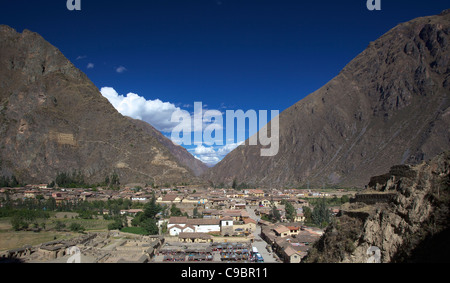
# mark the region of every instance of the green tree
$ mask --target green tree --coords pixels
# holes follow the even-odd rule
[[[123,220],[119,217],[115,217],[114,220],[114,222],[109,224],[108,226],[108,230],[120,230],[124,227]]]
[[[194,207],[193,212],[193,216],[194,218],[198,218],[199,214],[198,216],[198,208],[196,207]]]
[[[55,228],[57,231],[61,231],[66,228],[66,225],[60,221],[56,221]]]
[[[306,206],[304,206],[302,207],[304,218],[305,216],[305,222],[307,223],[311,223],[312,221],[312,212],[310,208]]]
[[[277,206],[272,206],[271,217],[275,222],[280,222],[281,220],[281,215],[277,208],[275,207]]]
[[[238,185],[237,186],[237,181],[238,180],[234,179],[232,184],[232,188],[235,189],[236,189]]]
[[[350,199],[348,195],[343,195],[341,198],[341,204],[344,204],[350,202]]]
[[[289,202],[287,201],[283,201],[285,208],[286,216],[289,221],[294,222],[296,215],[296,210],[294,206]]]
[[[318,202],[316,206],[315,206],[311,216],[314,224],[318,225],[322,228],[328,225],[330,222],[331,217],[330,212],[326,204],[326,202],[325,198],[322,198],[322,200]]]
[[[11,187],[15,187],[19,186],[19,183],[14,175],[12,175],[11,180],[9,186]]]
[[[26,227],[26,223],[21,216],[20,216],[16,214],[11,218],[10,222],[12,226],[15,231],[19,231],[23,228]]]
[[[182,212],[179,208],[178,209],[174,203],[173,203],[170,210],[171,214],[171,216],[182,216]]]
[[[155,218],[158,213],[162,210],[161,206],[156,203],[156,199],[155,195],[153,195],[151,201],[148,203],[144,205],[144,217],[147,218],[151,219]]]
[[[157,223],[155,219],[146,219],[144,222],[142,227],[143,227],[148,235],[158,235],[159,233],[159,229],[157,225]]]
[[[71,224],[69,228],[72,232],[76,232],[81,233],[85,231],[85,229],[81,224],[77,223],[75,223],[75,222]]]

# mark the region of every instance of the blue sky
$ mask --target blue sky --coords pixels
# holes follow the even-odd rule
[[[277,110],[281,112],[322,86],[338,74],[341,69],[376,39],[398,24],[422,16],[437,14],[450,7],[448,1],[431,1],[381,0],[382,11],[368,11],[365,0],[342,1],[254,0],[132,0],[123,1],[81,0],[82,11],[69,11],[66,7],[66,0],[13,0],[0,3],[0,24],[6,24],[20,32],[24,29],[35,31],[61,50],[63,54],[87,75],[102,92],[107,94],[123,114],[146,120],[169,136],[170,125],[161,120],[175,109],[185,110],[192,113],[194,102],[202,102],[205,110]],[[214,164],[233,148],[233,144],[226,147],[186,146],[188,150],[201,160]]]

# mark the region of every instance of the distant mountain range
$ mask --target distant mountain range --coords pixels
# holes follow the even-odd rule
[[[60,173],[81,172],[85,177],[85,181],[91,183],[104,181],[106,177],[114,173],[118,175],[121,183],[171,184],[185,182],[199,182],[198,176],[207,168],[203,163],[196,159],[183,148],[174,144],[149,124],[122,116],[102,95],[96,86],[56,48],[44,40],[40,35],[26,30],[20,33],[7,26],[0,26],[0,176],[15,176],[21,182],[31,183],[38,182],[51,182]]]
[[[163,184],[184,183],[223,183],[231,185],[233,181],[264,187],[331,186],[365,186],[372,176],[380,175],[393,165],[418,163],[450,149],[450,46],[450,13],[448,9],[439,15],[420,18],[399,25],[374,42],[342,70],[338,76],[318,90],[280,114],[280,151],[274,157],[260,157],[261,147],[242,145],[225,157],[218,165],[209,169],[181,146],[176,145],[147,123],[122,116],[101,94],[97,87],[57,49],[37,34],[26,30],[20,33],[7,26],[0,26],[0,176],[15,176],[21,183],[52,182],[58,173],[81,172],[89,183],[100,182],[113,173],[118,175],[122,184],[131,183]]]
[[[380,175],[395,164],[416,164],[450,149],[450,9],[438,15],[420,18],[398,25],[370,45],[344,68],[337,77],[318,90],[280,114],[280,151],[275,157],[260,157],[260,146],[242,145],[229,154],[217,165],[202,176],[215,183],[231,184],[233,181],[267,187],[323,185],[363,186],[369,182],[371,176]]]

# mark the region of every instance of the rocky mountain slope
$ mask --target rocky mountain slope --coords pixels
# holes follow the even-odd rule
[[[322,237],[313,247],[303,262],[363,263],[376,260],[383,263],[408,262],[449,262],[448,255],[450,251],[450,245],[448,241],[450,234],[450,151],[437,156],[431,160],[415,166],[394,166],[388,174],[372,178],[367,190],[356,196],[354,202],[343,207],[333,224],[329,226]]]
[[[450,149],[450,9],[439,15],[420,18],[399,25],[371,44],[343,69],[338,76],[318,90],[280,114],[280,151],[275,157],[260,157],[260,146],[240,146],[204,175],[206,179],[219,183],[243,182],[263,186],[299,186],[309,184],[319,186],[327,185],[360,186],[366,185],[371,176],[382,174],[386,169],[396,164],[416,164]]]
[[[160,184],[178,182],[193,182],[198,180],[196,176],[204,171],[207,167],[182,148],[173,144],[150,125],[121,115],[113,107],[101,94],[96,86],[57,49],[37,34],[26,30],[20,33],[6,26],[0,26],[0,175],[15,175],[19,181],[28,183],[41,182],[50,182],[60,172],[80,171],[86,178],[86,182],[101,182],[110,174],[117,173],[122,184],[140,182]]]

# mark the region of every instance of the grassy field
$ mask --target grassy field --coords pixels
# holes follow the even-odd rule
[[[37,245],[55,240],[59,240],[72,238],[80,235],[69,231],[71,223],[77,223],[84,227],[86,232],[107,231],[108,224],[112,223],[112,220],[104,220],[101,216],[97,219],[75,219],[79,215],[76,213],[59,213],[52,213],[49,219],[37,219],[37,222],[41,228],[43,223],[45,223],[45,229],[39,232],[21,231],[14,231],[11,225],[9,217],[4,218],[0,218],[0,251],[5,251],[18,248],[21,248],[26,245],[30,245],[32,246]],[[65,225],[64,231],[56,231],[55,229],[57,221]]]
[[[147,235],[146,231],[141,227],[126,227],[122,229],[121,232],[134,234],[141,235]]]
[[[31,245],[32,246],[56,240],[68,239],[72,238],[76,236],[76,234],[69,232],[43,231],[38,233],[25,231],[0,231],[0,251],[5,251],[13,249],[21,248],[27,245]]]

